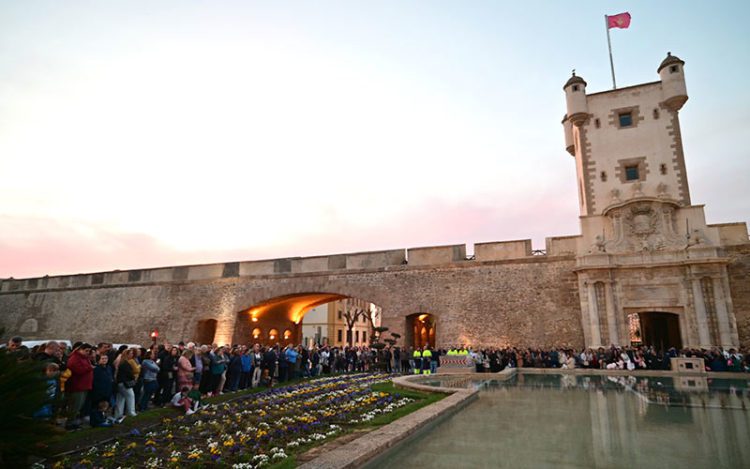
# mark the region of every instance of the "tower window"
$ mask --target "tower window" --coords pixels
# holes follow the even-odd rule
[[[662,175],[666,175],[667,173],[667,168],[666,164],[660,164],[660,172]]]
[[[659,111],[656,107],[653,111],[653,118],[655,119],[659,119]]]
[[[621,113],[618,115],[620,127],[631,127],[633,124],[633,119],[632,114],[631,112],[627,112],[625,113]]]
[[[574,92],[579,91],[579,86],[577,85],[573,85],[573,87],[572,87]]]
[[[337,331],[337,336],[338,342],[342,342],[342,330],[340,329],[338,330]]]
[[[601,171],[600,176],[600,178],[602,182],[606,182],[607,180],[607,175],[606,171]]]
[[[625,171],[625,179],[628,181],[640,180],[639,173],[639,169],[638,165],[628,165],[624,167]]]
[[[600,128],[601,123],[599,118],[596,118],[594,122],[597,129]]]
[[[673,65],[668,69],[670,69],[670,73],[675,73],[679,71],[679,67],[677,65]]]

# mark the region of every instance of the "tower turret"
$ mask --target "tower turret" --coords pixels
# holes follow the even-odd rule
[[[673,111],[677,111],[681,109],[684,104],[688,99],[686,88],[684,73],[684,61],[668,52],[667,56],[661,63],[657,71],[659,73],[662,84],[662,88],[664,104],[667,108]]]
[[[566,94],[567,114],[567,118],[574,126],[579,126],[585,122],[589,116],[585,88],[587,84],[584,79],[576,75],[574,70],[570,79],[565,84],[563,88]]]

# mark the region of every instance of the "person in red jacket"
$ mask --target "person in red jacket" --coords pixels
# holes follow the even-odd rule
[[[66,427],[71,428],[76,428],[81,425],[78,416],[82,408],[88,393],[93,388],[93,368],[91,360],[93,346],[87,343],[83,343],[78,348],[74,349],[67,362],[67,368],[72,373],[65,385],[65,390],[67,405],[67,411],[68,421]]]

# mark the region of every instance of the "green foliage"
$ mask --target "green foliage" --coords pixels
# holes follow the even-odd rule
[[[51,435],[53,428],[50,424],[33,419],[32,415],[47,403],[47,387],[43,376],[41,363],[30,360],[19,360],[16,354],[0,349],[0,467],[26,467],[28,456],[39,453],[39,445]]]

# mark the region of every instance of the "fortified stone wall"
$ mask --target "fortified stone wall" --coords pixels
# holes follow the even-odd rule
[[[729,281],[734,311],[736,318],[738,333],[741,346],[746,350],[750,349],[750,244],[746,244],[733,246],[726,248],[725,253],[732,259],[727,267],[729,276]]]
[[[174,273],[134,283],[92,284],[90,279],[62,289],[43,288],[38,283],[33,290],[25,289],[30,280],[19,280],[23,287],[4,287],[0,293],[0,325],[6,328],[6,336],[19,333],[28,338],[147,343],[149,331],[159,328],[161,338],[172,342],[194,338],[199,321],[217,319],[216,341],[230,342],[236,328],[243,329],[247,326],[236,322],[249,320],[239,313],[257,304],[279,296],[318,292],[341,294],[375,303],[383,309],[382,324],[406,338],[407,316],[423,312],[433,314],[437,321],[437,345],[442,346],[465,343],[477,345],[560,345],[583,346],[583,338],[573,256],[533,256],[524,258],[496,261],[465,261],[433,266],[394,265],[372,269],[227,277],[189,280],[192,270],[185,268],[183,280],[176,280]],[[127,280],[129,273],[109,273],[96,275],[121,275]],[[211,268],[226,273],[227,264],[221,269]]]

